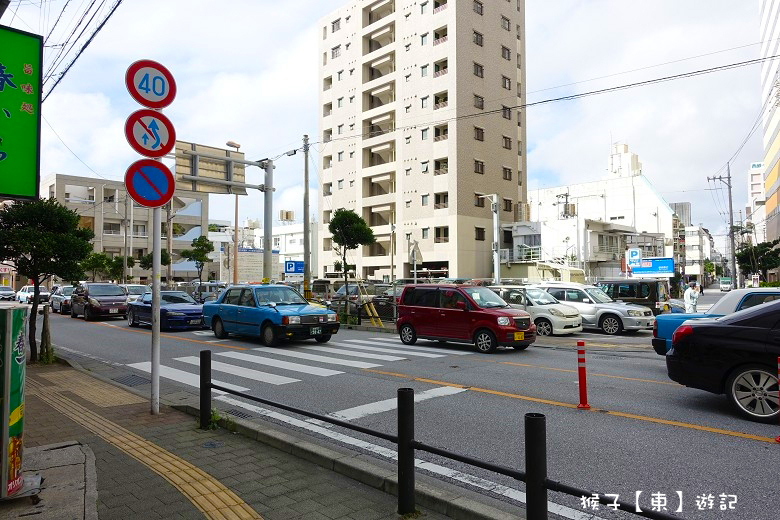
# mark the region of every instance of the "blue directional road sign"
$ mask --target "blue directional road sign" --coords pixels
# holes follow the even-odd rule
[[[144,159],[135,162],[127,170],[125,176],[125,185],[128,193],[140,205],[152,208],[160,207],[168,203],[171,199],[175,190],[175,182],[173,174],[165,165],[152,159]]]
[[[304,261],[285,261],[285,267],[284,274],[304,274]]]

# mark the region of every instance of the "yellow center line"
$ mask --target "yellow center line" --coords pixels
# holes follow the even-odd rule
[[[534,368],[541,368],[539,369],[569,373],[577,373],[577,370],[543,366],[537,365],[503,361],[487,360],[477,359],[476,361],[480,362],[501,364],[515,366]],[[652,380],[639,378],[633,378],[629,377],[598,373],[592,373],[588,372],[587,377],[601,377],[618,379],[631,381],[642,382],[665,385],[680,386],[678,383],[667,381]]]
[[[211,343],[206,341],[198,340],[167,334],[161,333],[159,337],[173,339],[181,341],[220,347],[229,349],[244,350],[249,350],[248,348],[244,347],[233,346],[216,343]],[[95,325],[119,329],[127,332],[138,333],[148,335],[153,334],[149,331],[132,329],[125,329],[111,324],[101,323],[88,323],[91,325]]]
[[[641,421],[667,425],[694,430],[776,444],[776,440],[771,437],[766,437],[728,430],[715,428],[689,423],[664,419],[641,415],[595,408],[591,408],[585,411],[594,412],[599,412],[604,415],[608,415]],[[364,369],[365,372],[381,374],[415,381],[467,389],[476,392],[522,400],[541,403],[564,408],[577,409],[577,404],[567,403],[483,388],[416,377],[404,374],[380,371],[369,369]]]

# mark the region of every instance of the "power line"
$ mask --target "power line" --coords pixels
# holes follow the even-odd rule
[[[112,180],[105,177],[96,171],[83,161],[65,142],[48,121],[45,116],[42,116],[43,119],[55,135],[60,141],[71,153],[77,159],[85,166],[96,175],[102,179],[107,180]]]

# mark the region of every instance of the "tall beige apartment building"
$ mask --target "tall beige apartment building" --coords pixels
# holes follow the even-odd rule
[[[492,276],[492,216],[490,200],[479,196],[497,194],[501,224],[527,217],[526,191],[525,114],[519,107],[525,99],[524,0],[355,0],[320,20],[320,109],[320,199],[320,277],[334,272],[335,255],[328,225],[335,208],[353,209],[373,228],[377,243],[352,252],[347,262],[356,265],[356,274],[368,280],[413,277],[411,251],[416,250],[418,276],[483,277]]]

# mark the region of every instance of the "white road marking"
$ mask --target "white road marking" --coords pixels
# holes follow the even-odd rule
[[[199,375],[169,367],[161,364],[160,369],[160,376],[195,388],[200,388],[200,382]],[[151,374],[151,362],[143,362],[125,365],[150,374]],[[248,388],[238,386],[216,380],[212,380],[213,383],[239,392],[249,392]],[[226,392],[215,390],[213,391],[221,395]]]
[[[353,367],[358,368],[374,368],[382,365],[357,361],[347,360],[292,351],[279,348],[260,347],[251,350],[286,356],[293,357],[326,363]]]
[[[388,361],[400,361],[408,358],[378,354],[372,354],[361,352],[345,350],[324,346],[305,346],[304,349],[326,352],[354,357],[373,359]]]
[[[352,446],[358,447],[390,460],[397,460],[397,451],[336,432],[326,428],[276,412],[243,402],[228,396],[221,396],[214,399],[231,405],[241,407],[256,414],[272,418],[293,426],[307,430]],[[526,503],[526,494],[519,490],[437,464],[415,458],[415,466],[425,470],[463,483],[473,487],[507,497],[517,502]],[[573,520],[604,520],[594,515],[548,501],[548,512]]]
[[[349,421],[361,418],[366,416],[393,410],[397,408],[398,398],[391,398],[335,412],[328,414],[332,418]],[[420,392],[414,393],[414,401],[419,402],[438,397],[452,395],[467,391],[469,389],[444,386]]]
[[[372,344],[373,341],[380,341],[385,343],[394,345],[398,348],[417,351],[439,353],[443,353],[447,355],[469,355],[474,354],[474,352],[451,349],[445,348],[416,346],[404,345],[398,338],[394,339],[384,338],[371,338],[368,340],[356,340],[348,339],[347,341],[358,343],[365,343]]]
[[[329,376],[343,374],[344,372],[323,368],[284,361],[253,355],[237,352],[221,352],[214,355],[216,355],[263,365],[271,366],[288,370],[320,376]]]
[[[196,330],[190,332],[195,335],[206,336],[213,335],[213,332],[208,330]]]
[[[299,382],[300,380],[259,371],[242,367],[214,361],[212,361],[211,366],[212,370],[221,372],[261,382],[277,385]],[[199,366],[199,358],[195,356],[176,358],[173,360]]]
[[[352,349],[365,350],[375,352],[379,352],[395,354],[402,354],[407,356],[411,356],[431,358],[447,357],[443,354],[434,354],[419,352],[408,351],[397,349],[384,348],[367,346],[357,343],[347,343],[331,341],[331,344],[336,345],[340,347]]]

